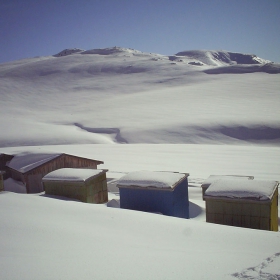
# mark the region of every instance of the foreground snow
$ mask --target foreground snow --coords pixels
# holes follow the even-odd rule
[[[0,274],[1,279],[152,279],[233,279],[233,274],[253,274],[256,280],[268,273],[279,274],[280,247],[279,240],[280,234],[276,233],[222,226],[134,211],[110,208],[100,205],[94,205],[62,200],[41,196],[7,193],[0,193],[1,238],[0,243],[1,250],[0,255],[2,267]],[[259,269],[259,264],[265,264]]]

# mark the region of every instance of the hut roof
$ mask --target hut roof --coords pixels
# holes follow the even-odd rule
[[[97,176],[103,173],[107,172],[107,170],[88,169],[76,168],[62,168],[51,172],[43,177],[43,181],[77,181],[82,182],[86,181],[86,180]]]
[[[204,182],[203,180],[202,186],[208,186],[214,182],[218,180],[225,179],[231,179],[236,180],[241,179],[250,180],[254,179],[254,176],[250,176],[236,175],[210,175]]]
[[[24,153],[16,155],[13,158],[7,165],[8,167],[13,169],[21,173],[25,173],[38,167],[50,161],[63,155],[63,153],[51,153],[45,152],[47,153]],[[104,163],[101,161],[91,160],[97,162],[97,164],[99,164]],[[75,157],[80,158],[82,157],[72,156]],[[71,156],[73,155],[68,155]],[[92,159],[87,159],[90,160]]]
[[[189,174],[174,172],[162,172],[142,171],[138,171],[136,172],[132,172],[122,177],[118,180],[117,187],[121,187],[152,188],[170,190],[174,189],[178,184],[181,181],[189,175]]]
[[[18,171],[22,173],[25,173],[49,161],[62,155],[61,153],[57,154],[51,153],[25,153],[17,155],[7,164],[8,167]]]
[[[228,180],[222,179],[214,182],[208,188],[205,193],[205,198],[210,197],[221,197],[235,199],[240,199],[261,200],[271,200],[275,190],[280,182],[274,181],[247,180]]]

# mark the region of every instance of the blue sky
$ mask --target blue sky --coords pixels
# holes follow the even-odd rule
[[[142,51],[171,55],[180,51],[198,49],[223,50],[255,54],[261,57],[276,62],[280,62],[280,0],[77,0],[0,0],[0,63],[30,57],[52,55],[57,53],[66,48],[77,48],[88,49],[118,46],[132,48]]]

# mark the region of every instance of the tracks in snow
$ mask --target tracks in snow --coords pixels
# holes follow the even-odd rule
[[[280,252],[279,252],[265,259],[263,262],[256,266],[245,269],[239,273],[235,273],[231,275],[235,277],[238,279],[255,279],[253,280],[259,279],[263,279],[280,280]],[[276,270],[272,268],[275,268],[279,270],[277,271],[273,271],[273,272],[270,270]]]

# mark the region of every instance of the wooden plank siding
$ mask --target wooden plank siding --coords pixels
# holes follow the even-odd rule
[[[0,171],[0,192],[3,191],[4,191],[4,187],[3,176],[5,172],[4,171]]]
[[[24,174],[23,174],[16,170],[9,168],[8,168],[10,175],[11,178],[18,181],[22,181],[24,184]]]
[[[278,207],[277,203],[278,199],[278,189],[277,187],[273,195],[272,200],[267,201],[263,201],[239,199],[230,199],[210,197],[205,196],[206,206],[206,222],[227,225],[232,226],[241,227],[264,230],[274,231],[278,231]]]
[[[107,170],[103,170],[103,173],[93,177],[88,178],[84,181],[72,181],[68,179],[62,180],[47,180],[43,179],[43,183],[45,190],[46,195],[55,195],[62,196],[81,201],[82,202],[99,204],[108,202],[108,195],[106,174]]]
[[[19,181],[22,181],[26,187],[27,193],[33,193],[42,192],[43,190],[42,178],[47,174],[55,170],[62,168],[84,168],[97,169],[98,165],[104,163],[101,161],[95,160],[74,156],[67,154],[62,154],[57,157],[52,159],[51,160],[40,165],[24,173],[22,173],[9,167],[11,179],[12,178]]]

